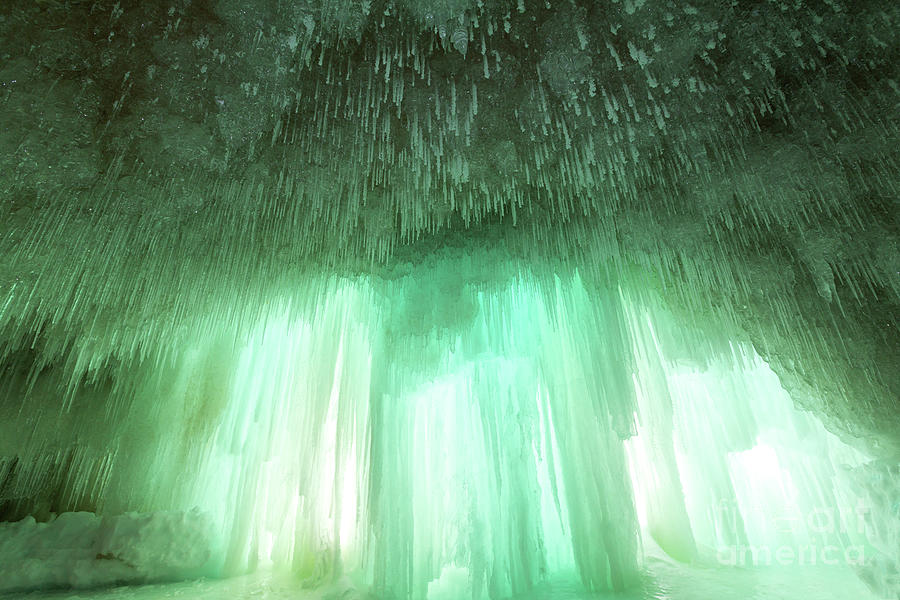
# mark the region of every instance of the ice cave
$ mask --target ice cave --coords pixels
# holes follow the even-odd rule
[[[0,3],[0,597],[33,599],[618,600],[900,599],[900,2],[883,0],[6,0]]]

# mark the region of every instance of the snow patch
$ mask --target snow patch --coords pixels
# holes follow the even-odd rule
[[[187,512],[128,513],[123,515],[102,517],[90,512],[65,512],[48,523],[38,523],[32,516],[13,523],[0,523],[0,593],[52,588],[87,588],[113,584],[186,579],[215,573],[212,524],[204,513],[197,509]]]

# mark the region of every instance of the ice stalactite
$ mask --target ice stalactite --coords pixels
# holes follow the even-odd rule
[[[196,502],[217,512],[226,527],[223,534],[227,542],[224,567],[226,574],[255,569],[259,562],[294,566],[311,584],[323,581],[360,550],[360,520],[366,516],[359,495],[367,486],[368,416],[368,389],[371,358],[365,323],[354,323],[352,287],[332,296],[310,320],[295,320],[275,312],[252,336],[237,358],[222,418],[209,451],[209,460],[198,481]]]
[[[0,520],[32,517],[16,534],[54,536],[73,522],[101,532],[86,516],[53,520],[56,513],[183,515],[200,505],[211,523],[205,572],[231,576],[265,566],[292,569],[310,587],[350,573],[383,592],[412,597],[501,597],[522,592],[555,573],[566,573],[593,590],[627,588],[640,574],[643,541],[682,561],[715,561],[720,549],[806,543],[867,550],[860,572],[874,588],[889,589],[898,569],[897,497],[900,293],[899,146],[900,9],[878,0],[655,3],[642,0],[400,0],[179,0],[168,3],[8,0],[0,5],[0,440]],[[846,506],[859,499],[871,508],[864,531],[827,533],[804,520],[797,530],[773,529],[770,512],[792,516]],[[71,556],[107,570],[120,553],[87,545]],[[123,572],[134,578],[161,576],[167,565],[160,566]]]
[[[212,422],[207,436],[193,440],[193,459],[185,467],[193,469],[180,501],[209,511],[219,525],[223,574],[232,575],[256,569],[260,565],[292,566],[311,586],[338,576],[342,562],[358,563],[366,519],[361,495],[367,487],[369,432],[368,406],[371,353],[368,328],[376,325],[365,285],[357,286],[347,283],[326,286],[319,305],[309,312],[299,311],[288,302],[272,301],[268,312],[242,344],[214,360],[227,360],[226,372],[208,373],[209,360],[185,363],[183,388],[219,375],[222,385],[208,391],[218,395],[214,414],[187,414],[174,422]]]
[[[872,530],[885,531],[884,489],[874,488],[864,498],[851,482],[867,473],[869,459],[824,429],[815,418],[795,408],[777,378],[745,342],[713,342],[703,328],[679,322],[659,298],[624,281],[584,281],[580,275],[542,275],[524,267],[507,279],[472,284],[472,264],[449,261],[418,268],[388,282],[366,277],[324,279],[301,293],[270,296],[254,325],[242,328],[211,322],[151,370],[139,360],[118,366],[113,390],[132,390],[119,411],[121,434],[105,441],[114,452],[103,486],[95,491],[97,512],[135,510],[148,514],[201,508],[209,523],[204,572],[230,576],[263,568],[288,569],[310,588],[330,584],[346,574],[382,594],[413,598],[503,598],[522,593],[553,577],[578,578],[588,590],[627,589],[641,579],[643,532],[670,557],[685,562],[716,564],[760,559],[786,547],[798,553],[845,552],[869,578],[889,578],[898,558]],[[74,440],[91,440],[93,408],[77,390],[70,405]],[[71,484],[91,487],[91,459]],[[136,572],[135,579],[171,576],[171,571]],[[39,466],[20,461],[13,481]],[[864,516],[855,511],[862,501],[876,507]],[[32,392],[29,401],[53,402]]]
[[[392,377],[393,387],[374,403],[379,407],[373,456],[378,482],[372,509],[381,515],[378,525],[385,563],[376,564],[377,583],[400,594],[424,597],[425,584],[450,566],[467,570],[475,597],[501,597],[526,591],[551,573],[576,571],[590,589],[621,589],[634,579],[637,569],[636,525],[620,433],[614,427],[631,419],[631,394],[623,355],[622,324],[614,307],[589,312],[583,323],[572,310],[575,299],[562,287],[547,297],[527,278],[496,294],[477,293],[478,310],[468,330],[447,338],[438,376],[405,391],[402,377]],[[411,356],[404,356],[397,369],[401,374]],[[413,496],[396,495],[396,489],[410,489]],[[616,305],[615,296],[598,300]]]
[[[635,386],[638,393],[638,434],[626,442],[642,525],[653,540],[672,557],[686,557],[709,564],[751,566],[785,566],[850,565],[880,593],[885,593],[898,570],[896,549],[885,550],[882,532],[891,531],[890,518],[857,480],[879,464],[863,451],[844,442],[813,415],[796,407],[769,366],[748,345],[733,341],[720,353],[697,357],[696,347],[704,342],[677,324],[663,307],[625,301],[636,361]],[[878,494],[896,497],[888,485]]]

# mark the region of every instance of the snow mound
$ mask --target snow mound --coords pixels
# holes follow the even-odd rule
[[[64,513],[48,523],[38,523],[32,516],[13,523],[0,523],[0,593],[52,588],[88,588],[114,584],[186,579],[211,574],[214,570],[212,523],[204,513],[196,509],[188,512],[129,513],[118,516],[101,516],[87,512]]]

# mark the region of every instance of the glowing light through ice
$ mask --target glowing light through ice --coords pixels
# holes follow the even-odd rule
[[[449,301],[421,291],[422,280],[401,281],[389,291],[368,280],[331,280],[303,303],[289,298],[271,303],[238,345],[228,344],[237,334],[226,327],[211,328],[151,377],[139,371],[134,376],[138,399],[158,400],[154,421],[170,426],[146,437],[150,461],[138,481],[157,482],[147,492],[143,510],[203,508],[217,525],[218,573],[230,576],[263,567],[293,570],[308,587],[330,584],[349,572],[381,593],[413,598],[442,597],[500,598],[527,592],[550,577],[578,578],[589,589],[625,589],[641,575],[641,531],[672,558],[686,562],[721,563],[722,550],[809,545],[876,550],[843,512],[830,530],[820,524],[827,510],[839,512],[860,496],[845,474],[868,460],[794,406],[769,368],[743,343],[698,349],[704,338],[672,317],[665,307],[647,297],[585,284],[578,276],[548,285],[525,272],[504,286],[478,288],[465,283]],[[122,461],[109,467],[115,477],[126,471]],[[788,517],[796,522],[792,530],[781,527]]]
[[[667,327],[665,312],[654,313],[655,324],[647,313],[629,306],[631,328],[638,365],[634,379],[638,395],[638,434],[626,442],[641,522],[655,542],[670,554],[711,563],[774,564],[826,549],[835,553],[863,552],[867,531],[861,527],[857,507],[860,498],[846,473],[865,465],[869,459],[828,432],[814,416],[796,408],[772,371],[748,346],[732,344],[728,353],[699,365],[679,358],[688,348],[663,347],[654,325],[660,323]]]
[[[842,490],[835,464],[863,464],[865,457],[841,443],[812,417],[796,409],[772,372],[748,347],[732,344],[726,353],[697,362],[673,340],[690,345],[691,331],[673,337],[671,317],[660,306],[646,306],[622,293],[593,298],[577,277],[547,295],[525,277],[494,293],[472,292],[478,310],[466,330],[413,338],[410,347],[385,347],[375,328],[383,317],[369,295],[349,284],[335,287],[310,317],[299,318],[283,305],[264,321],[239,352],[225,410],[210,457],[201,506],[217,507],[227,545],[225,572],[239,572],[262,564],[291,565],[311,584],[327,581],[346,569],[369,572],[380,589],[420,597],[458,593],[477,598],[523,592],[550,573],[578,573],[590,587],[618,586],[630,576],[627,562],[639,525],[670,557],[711,562],[722,548],[760,547],[786,543],[780,520],[834,505]],[[807,532],[797,532],[796,543],[811,540]],[[594,562],[613,566],[594,572]]]

